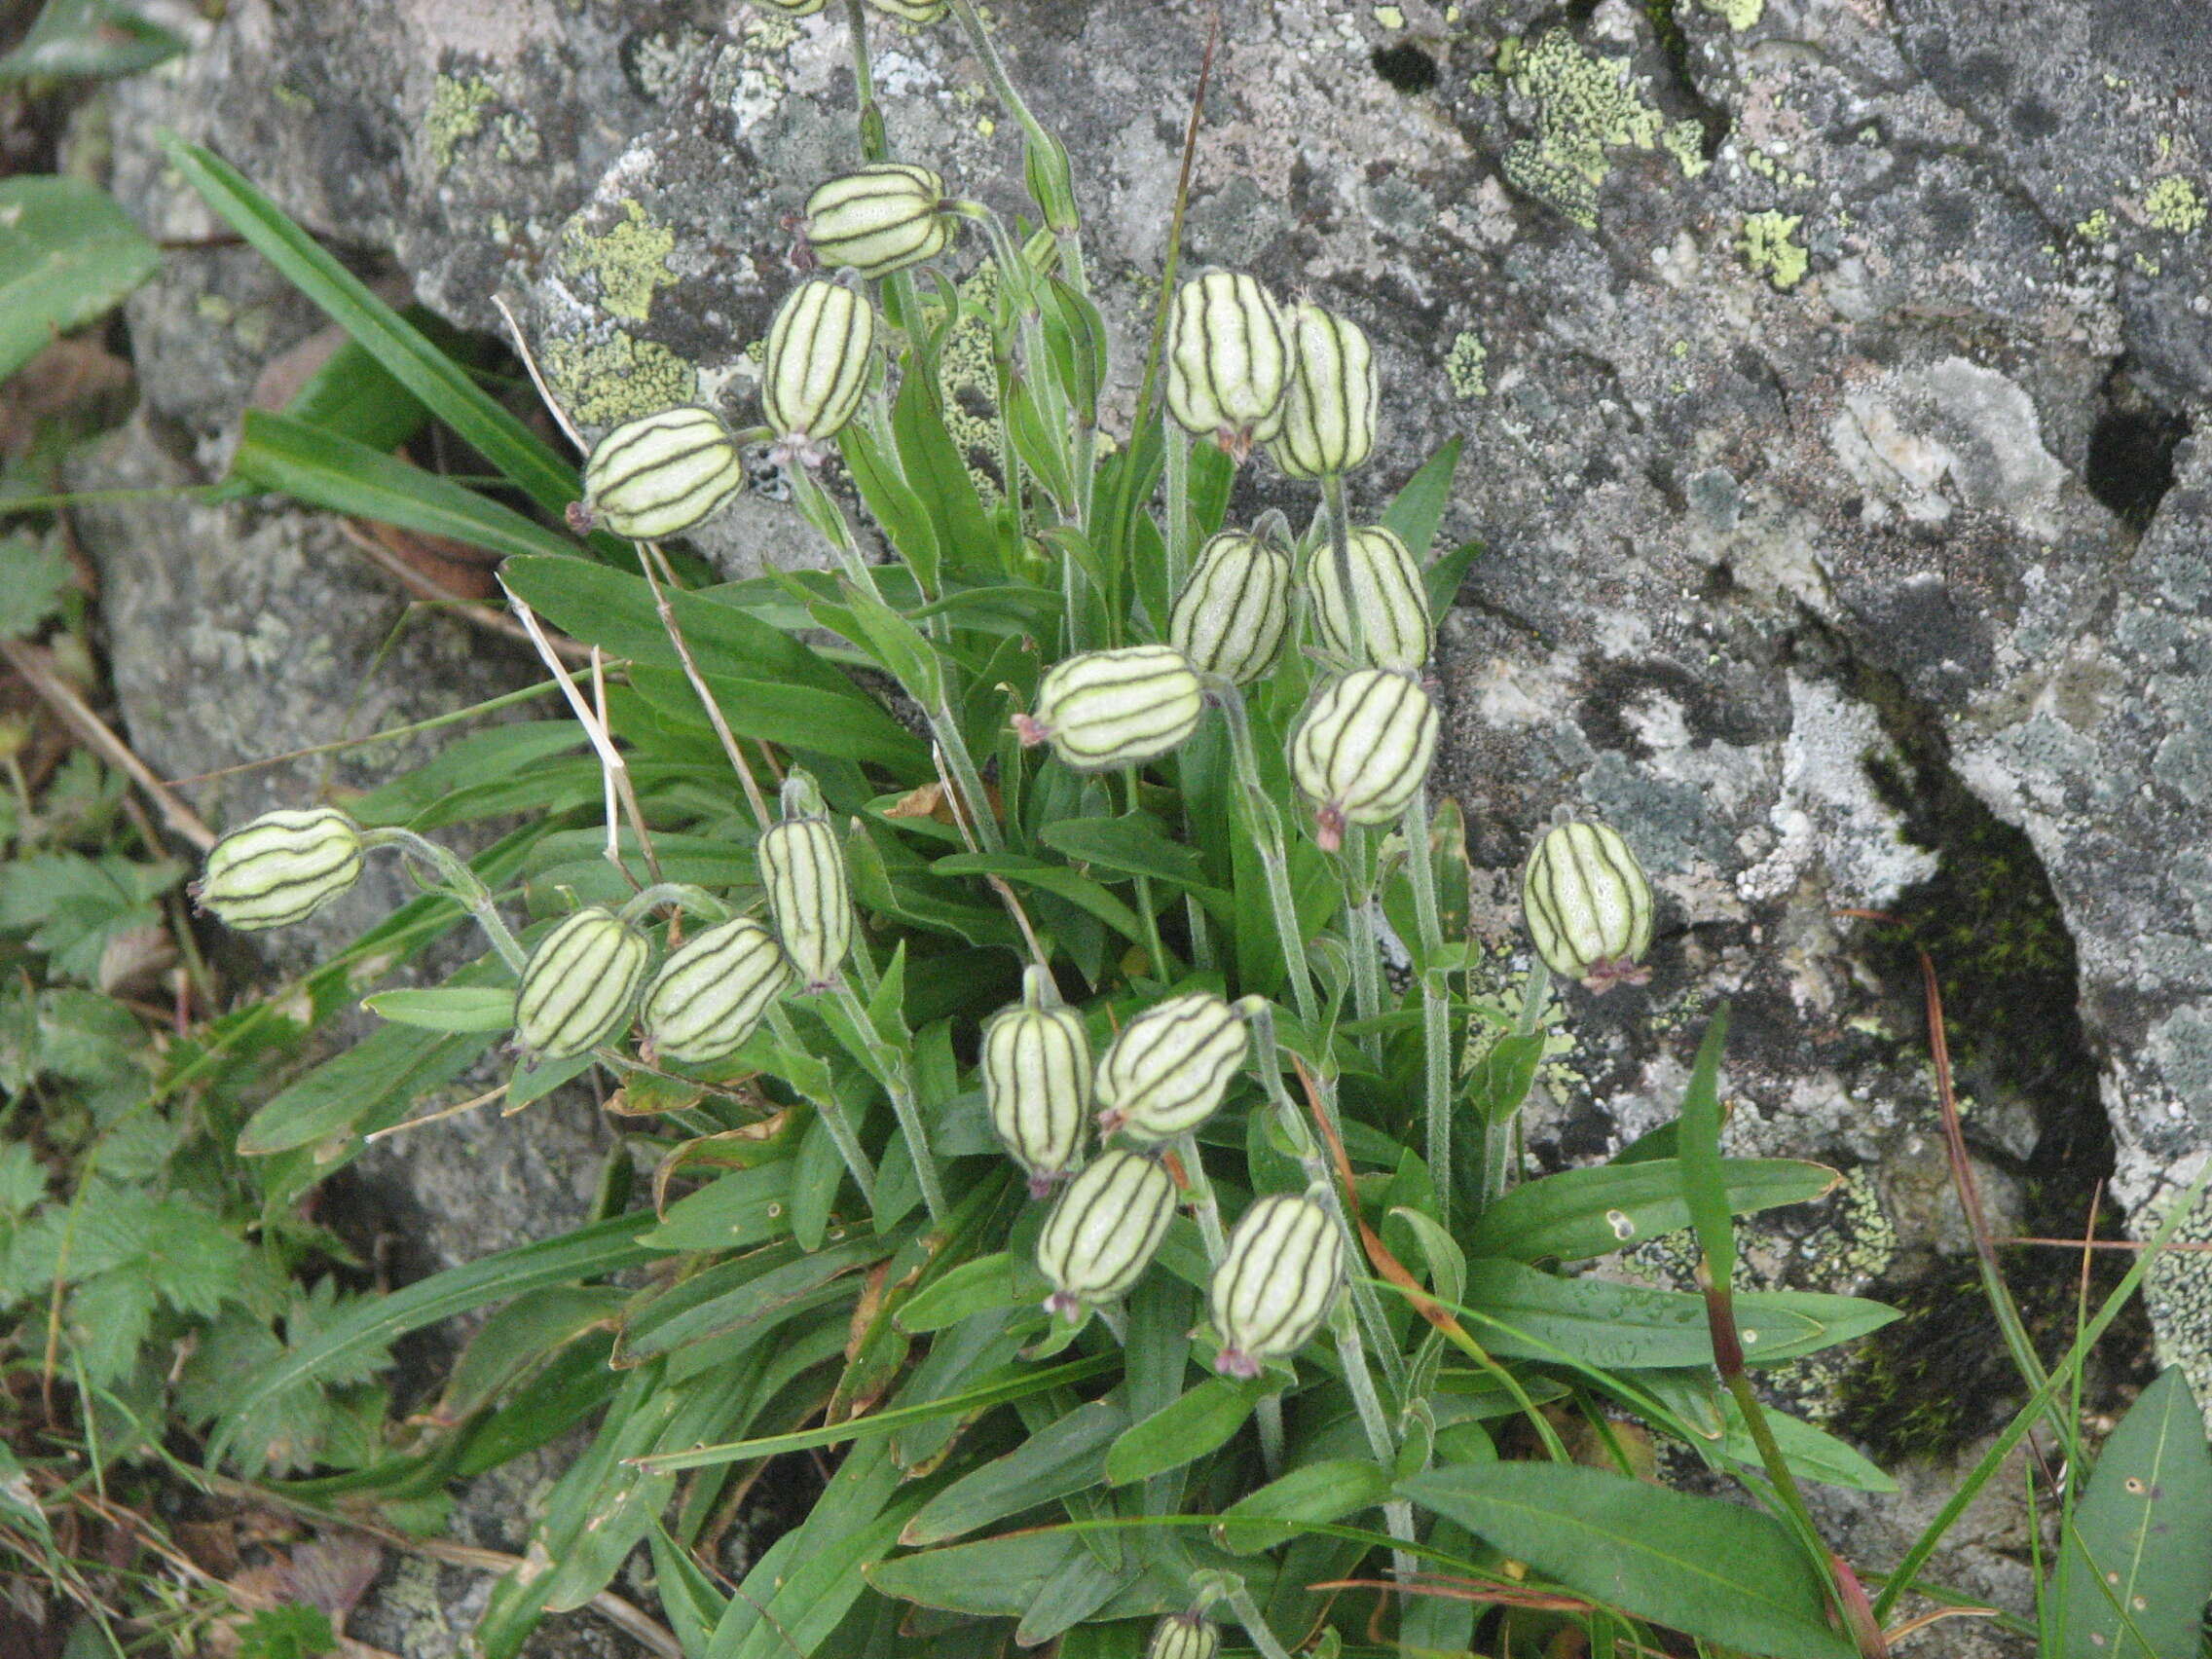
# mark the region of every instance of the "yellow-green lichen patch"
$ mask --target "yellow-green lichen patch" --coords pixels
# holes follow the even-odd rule
[[[483,77],[456,77],[441,75],[435,79],[424,124],[424,136],[433,164],[441,172],[452,165],[459,145],[477,134],[483,129],[486,106],[497,99],[497,90]]]
[[[2162,177],[2154,182],[2144,195],[2143,205],[2146,216],[2154,227],[2184,236],[2194,233],[2205,224],[2209,213],[2205,193],[2193,179],[2177,174]]]
[[[2076,236],[2089,241],[2102,241],[2110,235],[2113,222],[2110,210],[2100,207],[2076,223],[2074,229]]]
[[[1489,391],[1486,369],[1488,349],[1473,330],[1459,332],[1452,343],[1445,359],[1445,371],[1456,397],[1463,400],[1487,396]]]
[[[608,425],[664,409],[699,402],[698,376],[693,366],[663,346],[616,332],[600,345],[558,339],[544,349],[543,363],[553,387],[572,419],[583,425]]]
[[[801,31],[796,21],[791,18],[748,8],[744,16],[743,31],[748,48],[766,53],[782,52],[800,38]]]
[[[1676,159],[1685,178],[1697,178],[1712,166],[1703,149],[1704,132],[1701,125],[1694,119],[1685,118],[1668,126],[1660,140],[1661,147]]]
[[[948,332],[940,350],[939,382],[946,428],[969,462],[969,469],[986,504],[999,498],[999,482],[977,462],[979,458],[995,458],[999,432],[996,417],[997,382],[989,318],[997,292],[997,268],[987,263],[958,286],[962,316]]]
[[[1646,97],[1626,60],[1588,54],[1565,28],[1555,28],[1531,41],[1510,38],[1499,47],[1497,68],[1514,90],[1536,103],[1538,133],[1509,146],[1502,166],[1510,183],[1547,203],[1587,231],[1597,228],[1598,190],[1610,167],[1605,153],[1610,148],[1655,149],[1665,124],[1660,111]]]
[[[1738,240],[1738,249],[1751,273],[1764,277],[1776,290],[1788,290],[1803,278],[1809,268],[1809,251],[1792,239],[1803,223],[1803,215],[1786,215],[1773,209],[1746,217]]]
[[[1764,0],[1700,0],[1704,10],[1720,18],[1735,32],[1742,32],[1756,23],[1763,14]]]
[[[1754,174],[1775,183],[1796,189],[1810,189],[1815,181],[1809,174],[1788,167],[1755,146],[1746,146],[1742,152],[1742,158],[1747,168]]]
[[[1381,27],[1391,30],[1399,30],[1405,27],[1405,15],[1402,9],[1395,5],[1378,5],[1372,10],[1375,20]]]
[[[568,230],[562,262],[571,273],[589,274],[597,279],[601,307],[615,315],[641,322],[648,317],[655,289],[678,280],[665,262],[675,246],[674,231],[651,220],[636,201],[624,201],[624,219],[603,236],[594,236],[572,223]]]

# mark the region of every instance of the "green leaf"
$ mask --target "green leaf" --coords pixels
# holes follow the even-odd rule
[[[922,1404],[890,1408],[856,1419],[813,1429],[654,1456],[646,1465],[658,1471],[669,1472],[884,1436],[912,1423],[963,1417],[980,1408],[1039,1394],[1099,1375],[1118,1366],[1118,1356],[1101,1355],[1030,1371],[1011,1380],[977,1385]]]
[[[2212,1452],[2208,1452],[2201,1413],[2181,1368],[2169,1367],[2145,1389],[2099,1451],[2083,1495],[2075,1507],[2055,1591],[2063,1632],[2055,1659],[2194,1659],[2199,1652],[2197,1629],[2212,1588]]]
[[[879,1593],[897,1601],[978,1615],[1017,1618],[1025,1613],[1052,1579],[1081,1560],[1090,1559],[1080,1535],[1063,1530],[1039,1530],[946,1546],[877,1564],[866,1570],[867,1582]]]
[[[1404,541],[1418,565],[1424,566],[1448,501],[1463,440],[1456,435],[1447,441],[1408,481],[1384,511],[1382,523]]]
[[[548,513],[559,517],[580,494],[578,475],[520,420],[482,389],[464,369],[384,302],[227,163],[205,149],[170,135],[164,143],[169,160],[230,224],[274,266],[375,356],[387,371]],[[630,558],[628,545],[602,534],[590,543],[603,556]]]
[[[615,1286],[557,1285],[520,1295],[493,1314],[475,1333],[453,1367],[432,1418],[437,1423],[459,1422],[472,1416],[529,1371],[588,1331],[608,1326],[628,1296]]]
[[[1474,1062],[1468,1081],[1469,1104],[1475,1117],[1494,1122],[1513,1114],[1525,1100],[1542,1058],[1546,1038],[1542,1032],[1526,1034],[1515,1032],[1497,1037]]]
[[[1677,1162],[1667,1159],[1623,1165],[1605,1165],[1563,1171],[1514,1188],[1481,1216],[1466,1240],[1471,1252],[1532,1262],[1546,1257],[1568,1262],[1606,1254],[1691,1224]],[[1817,1199],[1840,1182],[1838,1172],[1818,1163],[1779,1160],[1723,1160],[1728,1209],[1739,1214]]]
[[[550,1240],[525,1245],[449,1270],[383,1297],[361,1299],[317,1331],[313,1340],[288,1351],[280,1361],[254,1376],[236,1404],[228,1407],[223,1429],[207,1457],[214,1467],[241,1422],[265,1403],[288,1389],[343,1371],[362,1354],[378,1352],[401,1336],[470,1309],[548,1286],[600,1276],[654,1262],[660,1253],[641,1247],[636,1238],[653,1221],[649,1213],[615,1217]]]
[[[47,955],[55,974],[89,984],[98,983],[103,955],[114,940],[136,930],[159,925],[163,917],[154,901],[175,884],[183,869],[169,861],[142,864],[114,855],[92,858],[67,852],[31,855],[0,865],[0,931],[28,933],[31,948]],[[122,1021],[110,1021],[118,1032],[129,1029]]]
[[[19,534],[0,540],[0,639],[19,639],[29,636],[57,611],[74,576],[61,548]]]
[[[1049,1286],[1026,1261],[1004,1252],[996,1252],[959,1265],[917,1293],[895,1311],[894,1320],[900,1329],[910,1334],[926,1334],[950,1327],[976,1313],[1041,1301]]]
[[[1733,1503],[1696,1497],[1575,1464],[1517,1462],[1462,1465],[1427,1472],[1400,1483],[1399,1492],[1580,1595],[1697,1638],[1778,1659],[1856,1659],[1855,1644],[1827,1626],[1823,1585],[1787,1530],[1769,1516]]]
[[[1705,1303],[1699,1296],[1586,1278],[1562,1279],[1496,1257],[1469,1263],[1466,1308],[1483,1318],[1475,1335],[1493,1354],[1531,1358],[1567,1357],[1601,1369],[1616,1370],[1711,1365],[1713,1358]],[[1792,1358],[1866,1334],[1898,1318],[1897,1310],[1864,1299],[1795,1292],[1754,1292],[1735,1298],[1747,1362],[1755,1365]]]
[[[938,592],[941,561],[936,526],[923,500],[898,471],[895,460],[879,452],[865,421],[850,422],[838,438],[840,447],[863,501],[899,554],[908,563],[925,596]]]
[[[18,46],[0,59],[0,84],[35,78],[115,78],[138,73],[187,51],[186,41],[114,0],[50,0]]]
[[[467,488],[325,429],[269,411],[247,410],[232,476],[344,514],[392,524],[420,534],[447,537],[503,555],[535,554],[575,558],[574,544],[525,516]]]
[[[1484,544],[1478,541],[1467,541],[1436,560],[1423,573],[1424,588],[1432,616],[1441,617],[1453,607],[1473,562],[1484,550]]]
[[[773,1161],[724,1174],[671,1205],[662,1224],[640,1240],[652,1247],[672,1251],[744,1249],[768,1240],[790,1231],[784,1219],[792,1179],[792,1158],[782,1157]]]
[[[981,502],[966,461],[951,439],[937,404],[933,375],[910,371],[903,376],[893,412],[893,434],[906,476],[937,524],[937,539],[950,574],[972,581],[991,581],[1005,575],[993,552],[999,541]]]
[[[935,860],[930,867],[938,873],[947,875],[997,875],[1015,885],[1033,888],[1067,901],[1135,942],[1142,940],[1142,927],[1136,912],[1104,886],[1058,864],[1015,854],[955,854]]]
[[[1300,1467],[1241,1498],[1225,1511],[1213,1530],[1218,1541],[1235,1554],[1254,1554],[1291,1540],[1304,1526],[1338,1522],[1359,1511],[1381,1504],[1391,1494],[1391,1474],[1367,1459],[1326,1458]]]
[[[78,178],[41,175],[0,179],[0,380],[5,380],[51,344],[55,336],[89,324],[117,305],[158,267],[159,251],[104,192]]]
[[[388,453],[414,435],[430,418],[425,405],[392,377],[359,342],[348,337],[287,402],[282,412],[293,419],[350,439],[381,453]],[[401,315],[456,357],[467,349],[462,337],[425,309],[415,305]]]
[[[237,1149],[242,1156],[265,1156],[315,1145],[365,1124],[373,1128],[397,1120],[416,1097],[454,1081],[492,1047],[493,1037],[485,1033],[433,1033],[388,1024],[289,1086],[258,1109],[240,1131]]]
[[[1048,846],[1073,860],[1098,866],[1115,872],[1165,880],[1189,889],[1204,881],[1203,862],[1195,849],[1169,838],[1155,818],[1141,813],[1113,818],[1073,818],[1054,821],[1042,827],[1039,838]]]
[[[1095,1487],[1104,1478],[1107,1448],[1129,1426],[1125,1411],[1109,1400],[1081,1406],[1030,1436],[1015,1450],[964,1475],[926,1503],[902,1531],[900,1542],[908,1547],[935,1545],[1061,1497]]]
[[[430,988],[395,989],[362,999],[362,1008],[393,1023],[451,1033],[498,1033],[513,1026],[515,1015],[515,992],[513,987],[450,985]]]
[[[1724,1288],[1731,1283],[1736,1256],[1730,1208],[1719,1150],[1721,1119],[1717,1093],[1717,1078],[1725,1042],[1729,1006],[1724,1002],[1715,1010],[1698,1051],[1681,1109],[1677,1171],[1712,1284]]]
[[[1265,1395],[1281,1387],[1280,1380],[1263,1377],[1246,1381],[1216,1377],[1205,1380],[1169,1404],[1126,1429],[1115,1442],[1104,1463],[1106,1478],[1110,1485],[1128,1485],[1186,1465],[1214,1452],[1239,1430]]]
[[[703,1659],[783,1659],[816,1652],[868,1585],[864,1573],[889,1552],[905,1518],[921,1499],[917,1493],[899,1491],[900,1472],[881,1442],[850,1453],[800,1527],[786,1534],[754,1567],[731,1601]]]
[[[610,655],[678,670],[682,662],[661,622],[648,584],[640,576],[568,558],[511,559],[500,572],[507,587],[546,618],[580,642],[599,645]],[[762,622],[735,605],[719,601],[712,590],[699,594],[669,590],[667,599],[680,630],[701,666],[742,665],[750,678],[806,685],[839,697],[872,703],[872,699],[846,675],[802,643]]]
[[[237,1633],[239,1659],[319,1659],[338,1650],[338,1640],[329,1617],[320,1607],[295,1603],[260,1607]]]
[[[702,676],[731,730],[739,736],[888,768],[910,780],[930,775],[931,765],[927,745],[876,704],[848,697],[825,697],[817,687],[707,672]],[[705,728],[707,718],[689,682],[676,670],[641,665],[631,669],[632,682],[645,700],[678,720]]]

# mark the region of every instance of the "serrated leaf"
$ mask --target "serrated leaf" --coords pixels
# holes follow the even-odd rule
[[[69,1294],[65,1314],[67,1335],[92,1382],[109,1383],[129,1372],[144,1340],[150,1334],[157,1298],[155,1288],[142,1263],[134,1263],[100,1273],[75,1286]]]
[[[2063,1620],[2058,1659],[2194,1659],[2200,1651],[2197,1632],[2212,1587],[2212,1451],[2208,1453],[2202,1415],[2181,1368],[2170,1366],[2144,1390],[2100,1450],[2082,1500],[2076,1505],[2056,1586]]]
[[[22,176],[0,180],[0,380],[5,380],[50,344],[56,333],[70,332],[103,315],[155,271],[160,251],[105,192],[74,176]]]
[[[62,549],[27,535],[16,535],[0,540],[0,638],[26,638],[59,608],[61,597],[70,587],[74,575]]]
[[[1732,1503],[1697,1497],[1571,1463],[1499,1462],[1431,1471],[1401,1482],[1398,1491],[1576,1593],[1639,1618],[1772,1659],[1856,1659],[1856,1645],[1827,1626],[1823,1586],[1788,1530],[1769,1516]]]

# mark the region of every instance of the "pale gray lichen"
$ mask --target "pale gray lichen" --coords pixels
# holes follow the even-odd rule
[[[1489,391],[1486,369],[1488,349],[1474,330],[1463,330],[1455,338],[1445,359],[1445,371],[1455,396],[1462,400],[1487,396]]]

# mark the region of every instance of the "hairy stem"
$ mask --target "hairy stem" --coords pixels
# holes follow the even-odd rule
[[[1420,958],[1417,965],[1422,1011],[1426,1152],[1439,1225],[1450,1232],[1453,1196],[1452,1078],[1449,999],[1440,972],[1433,966],[1445,949],[1433,861],[1430,849],[1430,819],[1425,788],[1417,791],[1403,817],[1410,883],[1414,896]]]

